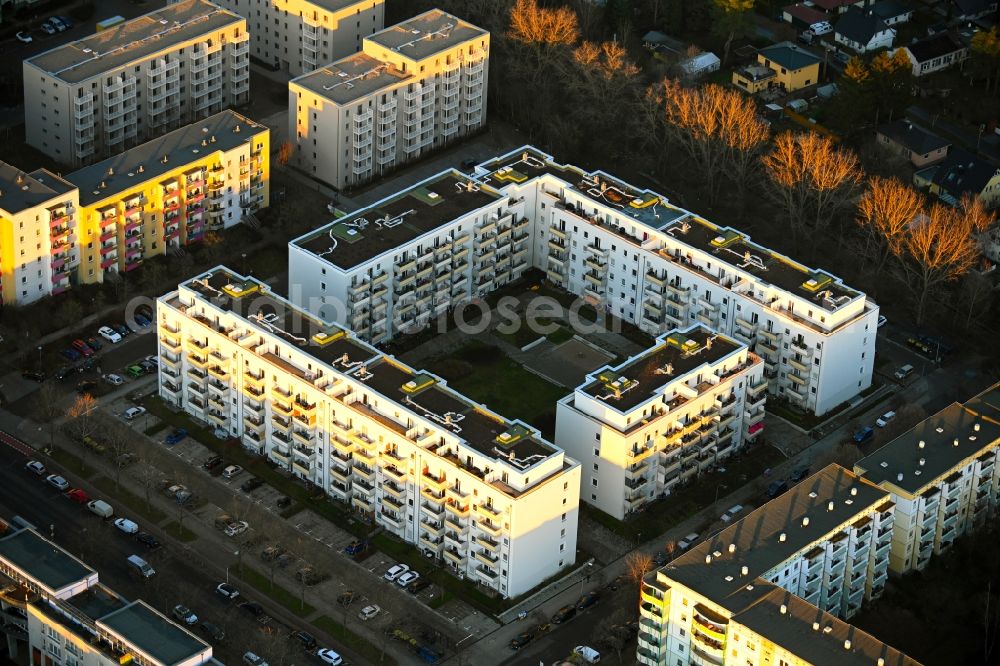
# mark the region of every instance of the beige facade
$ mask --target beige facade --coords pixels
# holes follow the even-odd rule
[[[361,51],[289,82],[289,135],[295,145],[294,163],[316,178],[337,187],[363,183],[433,149],[482,128],[486,117],[486,95],[490,33],[439,10],[433,10],[364,38]]]
[[[206,0],[184,0],[23,61],[26,142],[63,165],[80,166],[117,153],[177,127],[249,100],[249,38],[245,19]]]
[[[580,466],[522,422],[510,421],[450,389],[441,378],[408,367],[357,339],[352,333],[313,316],[269,292],[266,285],[219,267],[188,281],[158,300],[156,314],[159,343],[159,393],[162,399],[214,427],[224,428],[249,450],[272,460],[292,475],[310,481],[358,513],[416,547],[456,574],[506,597],[521,595],[575,561]]]
[[[362,39],[382,29],[384,25],[384,0],[263,0],[214,0],[220,5],[245,18],[251,37],[251,55],[262,62],[295,76],[307,73],[323,65],[361,50]]]

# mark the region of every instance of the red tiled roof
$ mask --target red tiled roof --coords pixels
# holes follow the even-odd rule
[[[782,11],[799,20],[809,25],[819,22],[828,20],[828,16],[823,12],[801,4],[795,4],[784,7]]]

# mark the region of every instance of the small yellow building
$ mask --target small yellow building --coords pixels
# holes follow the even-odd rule
[[[759,50],[757,62],[733,71],[732,83],[751,94],[775,88],[789,93],[818,83],[820,62],[818,57],[793,43],[786,41]]]

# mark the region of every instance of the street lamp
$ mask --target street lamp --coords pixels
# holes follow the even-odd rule
[[[226,576],[226,583],[228,584],[230,581],[229,574],[229,570],[231,565],[227,565],[226,568],[225,572]],[[236,557],[240,555],[240,551],[236,551],[233,553]]]
[[[589,581],[591,568],[593,567],[593,562],[589,560],[586,564],[586,576],[581,577],[580,584],[580,592],[579,596],[582,598],[583,594],[584,582]]]
[[[38,365],[40,371],[42,367],[42,349],[43,349],[41,345],[40,344],[37,348],[38,354]]]

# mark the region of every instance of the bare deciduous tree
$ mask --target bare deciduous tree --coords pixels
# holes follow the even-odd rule
[[[868,189],[861,197],[858,207],[858,223],[865,232],[867,243],[866,252],[874,261],[875,273],[879,274],[890,256],[899,254],[907,227],[915,221],[923,206],[922,196],[912,188],[895,178],[884,178],[876,176],[870,179]]]

